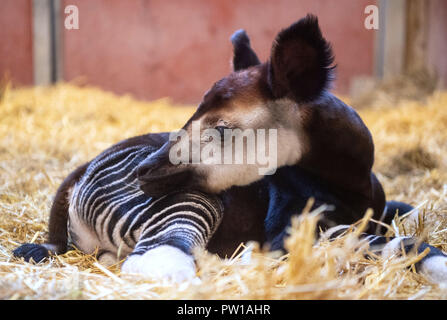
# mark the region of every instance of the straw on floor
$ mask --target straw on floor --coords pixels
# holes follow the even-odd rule
[[[98,264],[94,255],[87,255],[75,250],[37,265],[23,262],[13,257],[10,251],[23,242],[43,242],[46,236],[49,208],[56,189],[66,175],[77,166],[90,159],[112,144],[128,137],[149,132],[157,132],[178,129],[194,111],[194,107],[177,106],[166,99],[150,102],[140,102],[129,96],[119,96],[94,88],[61,84],[48,88],[40,87],[13,89],[7,85],[0,90],[0,298],[5,299],[359,299],[447,299],[447,288],[433,284],[422,275],[415,273],[413,265],[422,256],[410,255],[384,259],[377,257],[365,258],[365,244],[358,240],[357,236],[368,215],[343,237],[331,242],[323,240],[316,243],[314,235],[319,211],[305,212],[294,220],[287,243],[289,254],[285,256],[267,252],[255,244],[250,265],[240,264],[243,246],[229,259],[220,259],[199,249],[196,253],[200,283],[196,280],[178,285],[158,282],[147,278],[120,274],[119,265],[107,268]],[[388,231],[388,235],[399,234],[416,235],[447,253],[447,92],[436,92],[425,100],[395,102],[382,97],[372,107],[358,110],[373,134],[376,147],[375,171],[383,184],[388,198],[407,202],[420,208],[421,214],[416,222],[396,218]]]

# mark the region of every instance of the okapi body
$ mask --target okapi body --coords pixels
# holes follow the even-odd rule
[[[234,188],[218,196],[197,191],[180,189],[158,197],[149,197],[139,187],[136,170],[141,162],[157,150],[168,138],[168,133],[155,133],[128,139],[117,144],[104,151],[94,159],[78,168],[64,180],[57,192],[51,209],[49,225],[49,238],[46,244],[25,244],[15,250],[13,255],[40,263],[51,254],[62,254],[70,247],[74,247],[86,253],[92,253],[96,251],[99,262],[105,265],[112,265],[125,258],[122,268],[123,272],[144,274],[153,277],[167,278],[177,282],[195,276],[195,269],[192,251],[195,247],[208,247],[210,251],[224,256],[231,255],[240,243],[249,240],[263,241],[263,220],[260,216],[266,212],[266,198],[261,195],[258,185],[242,188]],[[225,223],[221,224],[224,211],[226,216]],[[244,204],[252,200],[254,204]]]
[[[205,130],[212,129],[218,131],[276,129],[278,150],[274,175],[259,175],[260,163],[227,164],[213,164],[210,155],[203,155],[199,162],[173,163],[170,157],[171,150],[181,144],[191,147],[196,142],[169,139],[167,134],[151,134],[127,140],[113,147],[88,164],[77,170],[65,180],[58,192],[51,212],[48,245],[25,245],[16,250],[16,255],[27,258],[41,258],[48,255],[48,250],[59,253],[67,249],[67,228],[81,248],[91,252],[97,246],[115,257],[121,242],[125,254],[132,253],[122,265],[125,271],[182,278],[195,274],[190,250],[194,245],[206,246],[211,251],[223,255],[231,253],[239,243],[251,240],[269,244],[271,250],[282,249],[291,217],[301,212],[310,198],[314,199],[314,208],[326,203],[331,209],[323,212],[320,227],[333,237],[363,217],[368,208],[373,209],[375,220],[390,222],[397,208],[401,214],[411,209],[407,204],[386,201],[382,186],[372,171],[374,159],[374,144],[369,130],[356,112],[328,91],[332,79],[334,58],[329,43],[323,38],[316,17],[309,15],[279,33],[273,43],[270,59],[262,64],[251,47],[248,36],[241,30],[235,33],[231,39],[234,47],[233,72],[217,82],[205,95],[197,110],[182,130],[191,134],[195,122],[200,125],[200,145],[215,144],[215,149],[222,148],[220,139],[209,139]],[[416,266],[437,281],[447,281],[447,258],[439,249],[423,244],[417,250],[430,248],[430,254],[420,261]],[[402,244],[407,252],[414,248],[414,238],[397,237],[388,242],[384,236],[374,235],[375,226],[371,224],[365,236],[371,245],[382,248],[386,254],[399,251]],[[126,150],[122,157],[136,152],[139,156],[131,159],[126,169],[120,170],[126,161],[110,171],[118,170],[119,174],[105,184],[96,179],[103,171],[115,166],[120,150]],[[179,218],[180,226],[177,233],[165,232],[172,225],[168,222],[171,216]],[[174,211],[163,217],[164,207],[178,207],[180,212]],[[192,202],[191,208],[182,209],[182,202]],[[113,198],[118,187],[122,195]],[[135,224],[147,227],[132,229]],[[222,133],[221,140],[229,138]]]

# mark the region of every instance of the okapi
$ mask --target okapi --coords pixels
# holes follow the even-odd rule
[[[51,253],[62,254],[67,248],[68,234],[75,246],[88,253],[99,247],[102,261],[110,263],[129,255],[123,265],[123,271],[168,277],[179,280],[193,276],[195,272],[191,249],[195,246],[206,246],[209,251],[223,255],[231,253],[239,243],[251,240],[269,244],[272,250],[284,249],[283,242],[292,216],[301,213],[309,198],[314,198],[313,209],[327,203],[333,209],[323,212],[320,227],[328,230],[327,234],[334,238],[349,225],[361,219],[368,208],[373,208],[373,219],[389,223],[398,208],[401,214],[410,211],[411,207],[402,203],[386,202],[382,186],[372,171],[374,156],[374,146],[371,134],[357,113],[328,91],[332,79],[334,58],[330,44],[323,38],[316,17],[310,14],[279,33],[273,43],[269,60],[262,64],[251,47],[247,34],[242,29],[231,37],[234,48],[233,72],[217,82],[205,95],[197,110],[182,129],[190,134],[194,123],[200,124],[200,144],[215,144],[215,150],[222,147],[221,141],[204,136],[207,129],[214,129],[221,133],[221,140],[228,139],[225,131],[239,129],[276,129],[279,148],[274,175],[259,175],[260,163],[216,164],[205,157],[193,163],[172,163],[170,156],[172,150],[182,143],[191,148],[195,141],[169,139],[169,133],[149,134],[129,139],[117,144],[72,173],[60,186],[50,213],[48,244],[26,244],[15,250],[14,254],[27,260],[41,261]],[[415,266],[438,282],[447,280],[447,257],[439,250],[426,244],[415,247],[414,238],[397,237],[388,242],[384,236],[372,236],[375,228],[371,222],[365,236],[372,247],[381,247],[384,253],[398,252],[402,246],[406,252],[430,248],[430,253]]]

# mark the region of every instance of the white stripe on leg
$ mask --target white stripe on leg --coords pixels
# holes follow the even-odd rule
[[[402,247],[401,242],[410,237],[397,237],[387,243],[383,248],[381,253],[382,257],[386,259],[392,256],[393,255],[398,254],[402,252]]]

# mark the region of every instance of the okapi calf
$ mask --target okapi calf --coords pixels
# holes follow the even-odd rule
[[[234,47],[233,72],[215,83],[205,95],[197,110],[182,129],[191,138],[195,127],[201,130],[201,141],[171,139],[138,166],[137,171],[142,190],[149,196],[164,194],[180,187],[215,194],[232,192],[233,188],[255,185],[268,200],[266,215],[260,214],[256,219],[264,219],[264,233],[256,240],[269,243],[272,249],[282,249],[285,235],[292,216],[301,212],[310,197],[315,198],[314,208],[327,204],[332,205],[333,210],[323,212],[320,228],[325,229],[335,227],[327,233],[336,236],[347,226],[362,218],[368,208],[373,208],[373,219],[390,223],[397,208],[401,214],[412,208],[402,203],[389,202],[387,207],[384,192],[380,183],[372,171],[374,159],[374,146],[372,137],[368,129],[356,112],[328,91],[332,79],[334,57],[330,44],[323,38],[316,16],[309,15],[279,33],[273,43],[270,59],[262,64],[251,47],[247,34],[242,30],[235,33],[231,39]],[[202,153],[199,161],[172,163],[172,151],[185,149],[183,145],[193,146],[197,143],[206,147],[212,144],[219,155],[226,152],[221,140],[241,138],[236,134],[224,134],[239,130],[267,130],[276,128],[278,146],[276,164],[278,169],[273,175],[263,176],[258,173],[262,166],[259,162],[241,164],[227,163],[214,164],[213,154]],[[431,252],[417,264],[416,268],[425,272],[437,281],[447,281],[447,258],[439,249],[423,244],[417,248],[418,253],[429,246]],[[383,254],[398,253],[402,245],[407,252],[413,249],[416,240],[399,236],[388,243],[385,237],[367,236],[368,241],[375,249],[383,247]],[[239,232],[233,222],[238,218],[225,212],[220,229]],[[221,139],[209,139],[207,133],[211,128],[221,132]],[[373,234],[376,227],[370,222],[368,233]],[[214,245],[220,237],[214,237],[209,244]],[[251,204],[255,203],[250,197],[245,201]],[[236,207],[237,201],[226,205]]]
[[[333,58],[330,46],[322,36],[316,17],[310,15],[277,34],[269,61],[262,64],[250,46],[248,37],[244,31],[237,31],[232,38],[234,47],[233,72],[219,81],[208,91],[196,112],[183,128],[183,132],[192,133],[195,123],[200,125],[200,141],[171,139],[167,133],[150,134],[126,140],[110,148],[88,163],[74,171],[60,186],[50,213],[48,244],[26,244],[15,250],[14,254],[27,260],[41,261],[51,253],[65,253],[69,236],[74,245],[87,253],[99,248],[101,262],[111,263],[128,255],[122,270],[181,280],[193,276],[195,272],[191,249],[196,246],[207,246],[208,250],[223,255],[231,253],[240,242],[252,240],[269,244],[272,250],[283,249],[283,241],[292,215],[300,213],[310,197],[315,198],[314,207],[329,203],[334,210],[324,212],[320,227],[329,230],[327,234],[334,236],[351,224],[362,218],[368,208],[374,209],[374,219],[389,222],[397,207],[403,213],[409,211],[409,206],[391,201],[385,209],[385,195],[379,182],[371,170],[374,157],[374,148],[371,134],[355,111],[327,91],[331,79]],[[189,154],[185,162],[172,162],[172,150],[211,144],[214,151],[224,148],[221,141],[241,137],[230,134],[238,129],[275,129],[279,149],[271,176],[260,175],[261,164],[257,162],[232,163],[217,164],[210,154],[203,154],[197,163]],[[439,250],[424,244],[417,250],[429,247],[432,251],[416,266],[437,281],[447,281],[447,257]],[[369,243],[387,254],[398,250],[402,241],[407,252],[415,245],[413,239],[398,237],[387,243],[384,236],[367,236]],[[209,128],[219,132],[220,140],[208,135]]]

